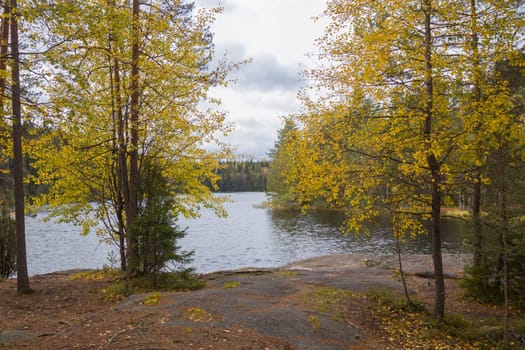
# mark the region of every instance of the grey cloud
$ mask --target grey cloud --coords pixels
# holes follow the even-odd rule
[[[226,46],[218,45],[214,46],[219,57],[225,54],[229,62],[240,62],[245,60],[249,58],[244,47],[239,44],[230,44]]]
[[[277,89],[297,91],[300,85],[300,81],[298,73],[299,69],[291,65],[286,65],[279,63],[275,57],[271,55],[264,54],[253,58],[252,62],[242,67],[234,76],[238,81],[236,87],[242,89],[251,89],[261,91],[268,91]]]
[[[250,130],[244,130],[237,133],[236,138],[233,142],[237,147],[241,154],[253,157],[255,159],[268,159],[268,153],[273,146],[275,141],[275,136],[273,133],[267,134],[260,131]]]
[[[272,126],[259,118],[252,117],[238,122],[237,121],[235,130],[231,135],[232,143],[237,146],[239,151],[244,155],[248,155],[253,157],[256,159],[263,159],[268,158],[267,154],[274,144],[276,136],[276,132]]]

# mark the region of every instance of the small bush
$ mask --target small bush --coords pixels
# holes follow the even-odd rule
[[[131,292],[139,293],[158,291],[184,291],[197,290],[202,288],[206,285],[202,280],[198,279],[195,275],[191,273],[191,268],[183,271],[170,273],[166,272],[158,273],[155,282],[148,275],[144,276],[135,277],[130,280]]]
[[[15,222],[6,207],[2,207],[0,210],[0,280],[8,278],[16,272],[16,235]]]
[[[124,282],[121,281],[114,283],[107,287],[109,288],[102,289],[102,294],[104,295],[104,299],[107,301],[118,301],[122,300],[128,296],[130,296],[129,295],[128,291]]]

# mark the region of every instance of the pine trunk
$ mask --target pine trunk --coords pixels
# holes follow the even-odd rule
[[[440,221],[441,201],[442,197],[440,188],[441,182],[440,169],[440,165],[435,156],[432,149],[432,133],[434,92],[432,54],[432,33],[431,24],[432,4],[431,0],[424,0],[425,14],[425,86],[426,102],[424,133],[427,150],[427,160],[431,175],[432,182],[431,187],[432,229],[432,253],[434,269],[435,287],[434,315],[439,318],[444,318],[445,302],[445,291],[443,267],[441,247],[441,234]]]
[[[138,156],[138,139],[139,117],[139,28],[139,20],[140,4],[138,0],[133,0],[132,17],[132,46],[131,69],[131,89],[130,122],[130,141],[129,182],[129,194],[127,206],[127,233],[128,237],[127,246],[128,269],[133,273],[137,272],[138,266],[137,232],[134,227],[134,222],[136,218],[138,210],[137,195],[139,175]]]
[[[477,267],[481,266],[483,253],[483,240],[481,220],[481,176],[479,167],[476,166],[475,173],[475,181],[473,190],[472,205],[473,236],[473,266]],[[478,107],[481,101],[481,77],[479,55],[479,45],[477,9],[477,0],[471,0],[470,6],[471,16],[471,43],[473,66],[473,103],[476,108]],[[477,123],[475,132],[479,135],[480,124],[481,123]],[[479,147],[481,146],[478,141],[476,146]],[[477,134],[475,138],[479,140],[479,136]]]
[[[19,70],[18,24],[17,11],[17,0],[10,0],[11,14],[11,23],[10,27],[11,35],[11,44],[12,50],[11,55],[13,59],[12,72],[12,107],[13,119],[12,123],[13,131],[12,135],[13,141],[13,173],[15,205],[16,235],[17,261],[17,290],[19,294],[26,294],[31,292],[28,275],[27,266],[25,230],[24,186],[23,179],[23,162],[22,143],[21,98]]]

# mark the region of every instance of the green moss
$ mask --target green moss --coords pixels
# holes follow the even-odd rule
[[[203,308],[195,307],[188,307],[183,313],[183,317],[192,321],[199,322],[208,322],[212,320],[213,316],[204,309]]]
[[[314,315],[310,315],[308,318],[308,320],[314,330],[316,330],[320,329],[321,325],[320,319],[316,316]]]
[[[241,283],[237,281],[234,281],[226,283],[222,286],[227,289],[230,288],[235,288],[241,285]]]
[[[144,298],[142,302],[145,305],[151,305],[149,306],[158,305],[160,301],[160,299],[161,297],[159,293],[153,293],[145,297]]]
[[[315,311],[329,314],[334,321],[343,322],[345,318],[346,310],[346,303],[348,299],[357,297],[357,295],[349,291],[333,287],[328,287],[324,286],[322,287],[317,287],[310,291],[306,292],[303,296],[303,301],[308,305],[312,306]]]
[[[417,303],[407,304],[406,300],[388,292],[383,291],[368,293],[367,297],[370,302],[370,312],[373,318],[383,330],[388,333],[388,337],[401,348],[421,348],[466,349],[489,349],[502,348],[501,332],[497,332],[497,326],[491,326],[491,321],[479,320],[470,320],[459,314],[446,314],[444,319],[436,319],[427,311],[423,305]]]
[[[282,271],[277,271],[276,274],[284,276],[286,276],[290,277],[295,276],[296,272],[295,271],[287,270],[280,270]]]

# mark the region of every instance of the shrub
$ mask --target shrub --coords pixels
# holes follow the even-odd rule
[[[133,293],[141,293],[157,291],[184,291],[197,290],[204,287],[205,283],[195,275],[191,273],[191,269],[187,269],[179,272],[159,272],[154,280],[149,275],[139,276],[131,278],[129,282],[130,292]]]
[[[459,284],[465,291],[467,295],[476,299],[484,303],[495,304],[503,304],[504,300],[504,293],[503,284],[504,280],[502,257],[502,253],[496,249],[486,254],[483,265],[477,266],[470,266],[465,268],[465,274]],[[525,305],[525,241],[522,237],[511,237],[508,247],[508,283],[510,300],[515,307],[523,308]]]
[[[118,301],[122,300],[131,294],[128,291],[124,282],[123,281],[119,281],[110,285],[106,288],[101,290],[104,297],[104,300],[109,301]]]
[[[192,252],[182,252],[176,241],[185,236],[186,232],[178,228],[176,222],[177,218],[173,211],[175,200],[170,189],[170,182],[162,173],[161,166],[154,161],[148,159],[144,162],[140,187],[139,214],[134,223],[138,238],[138,260],[139,272],[152,278],[154,287],[156,286],[158,277],[171,263],[184,264],[191,261]]]
[[[8,278],[16,272],[16,239],[15,222],[6,207],[2,207],[0,210],[0,279],[4,279]]]

